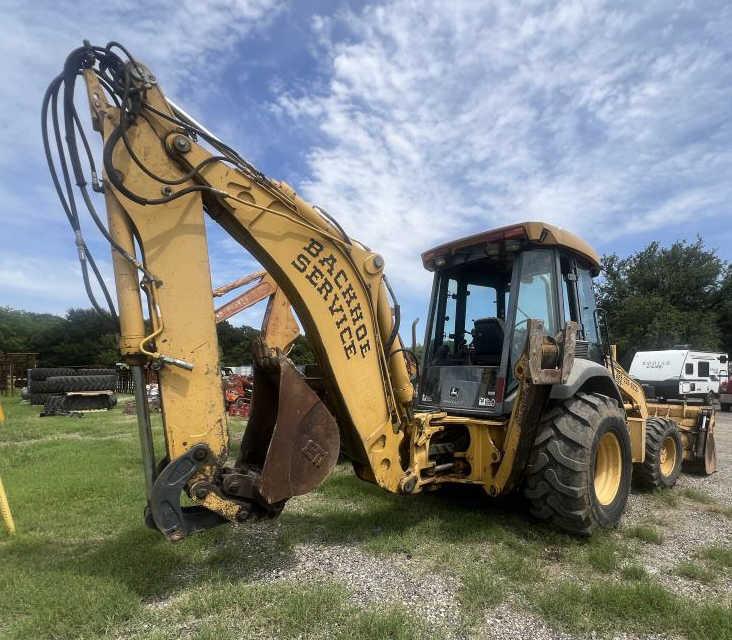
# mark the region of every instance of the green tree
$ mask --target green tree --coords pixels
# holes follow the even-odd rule
[[[653,242],[644,249],[626,258],[611,255],[602,258],[603,276],[598,285],[598,303],[606,312],[612,341],[618,344],[619,359],[627,366],[637,350],[667,349],[679,344],[688,344],[693,348],[703,350],[718,350],[722,343],[720,301],[726,273],[729,281],[727,265],[698,238],[695,242],[678,241],[667,249]]]
[[[315,355],[306,336],[299,335],[295,342],[291,350],[289,356],[294,363],[300,365],[311,364],[315,364]]]
[[[732,356],[732,265],[728,265],[726,271],[722,284],[720,288],[718,309],[720,338],[722,350]]]
[[[248,365],[252,363],[251,348],[252,341],[259,335],[259,331],[249,326],[235,327],[227,321],[223,321],[217,325],[217,329],[220,353],[221,366],[235,366]]]
[[[58,316],[47,314],[39,314],[17,310],[7,307],[0,307],[0,352],[36,352],[37,337],[64,324],[64,319]]]

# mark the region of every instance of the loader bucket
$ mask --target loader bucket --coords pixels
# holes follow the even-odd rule
[[[237,467],[259,470],[258,494],[270,506],[296,495],[302,495],[316,488],[336,465],[340,447],[340,436],[335,419],[293,364],[279,351],[269,350],[264,343],[254,346],[254,393],[250,418],[242,440],[242,445]]]

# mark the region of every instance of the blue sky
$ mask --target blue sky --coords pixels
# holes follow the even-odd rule
[[[62,313],[71,306],[87,306],[71,235],[48,178],[40,137],[40,103],[47,83],[58,73],[68,52],[86,38],[98,44],[117,39],[154,70],[165,92],[269,175],[290,182],[302,195],[326,208],[353,235],[383,254],[403,308],[405,338],[412,318],[424,315],[431,280],[418,259],[422,250],[453,238],[522,219],[545,219],[583,235],[601,252],[629,253],[656,239],[663,244],[700,235],[727,260],[732,257],[732,6],[727,2],[401,2],[368,3],[337,1],[278,3],[270,0],[198,2],[16,2],[0,0],[4,18],[0,46],[5,72],[0,97],[0,304],[40,312]],[[257,268],[253,260],[216,228],[210,228],[213,282],[220,284]],[[109,277],[110,253],[87,223],[87,239]],[[240,317],[240,321],[258,326],[261,307]]]

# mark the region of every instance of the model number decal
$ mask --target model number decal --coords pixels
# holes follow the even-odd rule
[[[655,360],[647,360],[641,362],[641,366],[647,368],[656,369],[660,369],[672,365],[670,360],[663,361]]]
[[[371,348],[362,305],[358,298],[357,294],[344,269],[340,268],[338,260],[332,253],[324,253],[324,245],[315,239],[311,239],[291,263],[327,304],[328,310],[333,320],[347,360],[358,354],[364,359]]]

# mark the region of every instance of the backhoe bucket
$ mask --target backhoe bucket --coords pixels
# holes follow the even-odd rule
[[[275,505],[293,496],[305,494],[318,486],[336,465],[340,446],[340,436],[335,419],[288,358],[279,351],[270,350],[260,342],[254,345],[254,391],[251,416],[242,440],[242,445],[237,468],[258,470],[260,474],[257,491],[267,505]]]

